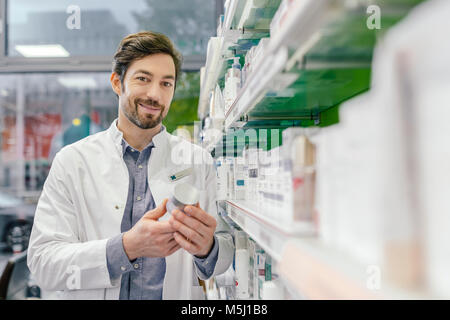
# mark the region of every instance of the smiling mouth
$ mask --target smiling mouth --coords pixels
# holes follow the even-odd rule
[[[156,116],[162,113],[162,108],[154,107],[149,105],[145,105],[140,103],[137,105],[139,105],[145,114],[149,115]]]
[[[155,107],[148,105],[146,105],[139,103],[139,107],[140,106],[143,108],[153,111],[157,111],[161,110],[161,108]]]

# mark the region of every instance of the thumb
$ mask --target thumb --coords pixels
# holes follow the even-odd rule
[[[166,197],[159,206],[152,210],[147,211],[144,215],[143,218],[155,220],[157,220],[161,217],[167,212],[166,208],[166,204],[168,200]]]

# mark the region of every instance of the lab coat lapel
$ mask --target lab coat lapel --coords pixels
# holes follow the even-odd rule
[[[164,198],[169,198],[171,193],[170,186],[165,178],[166,176],[167,168],[171,166],[170,159],[170,136],[165,129],[152,138],[155,146],[152,151],[149,161],[148,168],[148,182],[156,207],[162,202]]]

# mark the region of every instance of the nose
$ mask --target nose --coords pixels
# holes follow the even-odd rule
[[[152,81],[148,86],[146,91],[146,95],[147,99],[152,100],[158,103],[159,105],[161,102],[161,92],[158,84],[156,81]]]

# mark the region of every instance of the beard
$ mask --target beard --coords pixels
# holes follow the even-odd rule
[[[135,98],[132,102],[129,98],[127,101],[127,106],[122,106],[122,109],[127,119],[141,129],[150,129],[155,127],[162,123],[165,106],[158,104],[155,100]],[[143,104],[149,106],[160,109],[159,115],[145,114],[140,114],[138,110],[140,109],[139,104]]]

